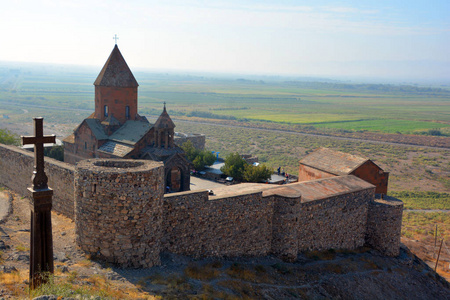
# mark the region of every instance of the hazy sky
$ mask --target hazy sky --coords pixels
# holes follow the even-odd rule
[[[429,78],[450,79],[450,0],[416,0],[394,1],[377,0],[333,1],[301,1],[287,0],[265,1],[189,1],[166,0],[162,1],[142,0],[61,0],[55,1],[23,0],[0,0],[0,61],[23,61],[102,66],[114,45],[113,34],[119,35],[118,46],[131,68],[229,72],[261,74],[282,74],[335,76],[342,75],[382,77]]]

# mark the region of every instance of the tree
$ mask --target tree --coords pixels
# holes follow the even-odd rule
[[[191,141],[188,141],[183,144],[181,148],[185,151],[186,157],[193,163],[195,171],[196,170],[203,170],[206,166],[210,166],[211,165],[215,162],[215,158],[211,151],[205,150],[199,150],[194,147]]]
[[[226,157],[224,166],[220,170],[226,175],[232,177],[236,180],[240,181],[253,182],[259,182],[264,181],[270,178],[272,174],[272,170],[264,165],[255,166],[248,164],[237,152],[231,154]]]
[[[48,149],[44,149],[44,155],[55,159],[60,161],[64,161],[64,150],[63,146],[55,145]]]
[[[6,129],[0,129],[0,143],[10,145],[14,145],[19,146],[20,144],[20,140],[19,136],[13,133]]]
[[[194,147],[192,142],[189,139],[187,142],[183,143],[181,147],[185,153],[187,159],[193,162],[198,154],[199,150],[198,150]]]
[[[247,164],[245,167],[244,171],[243,176],[244,181],[251,182],[259,182],[268,180],[271,176],[273,171],[264,165],[252,166],[254,165]]]
[[[225,160],[225,163],[221,170],[225,175],[232,177],[236,180],[241,181],[243,180],[243,175],[245,168],[246,165],[248,165],[246,161],[236,152],[228,155]]]

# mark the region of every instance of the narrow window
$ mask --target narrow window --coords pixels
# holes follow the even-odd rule
[[[87,142],[85,142],[85,149],[87,149]]]
[[[108,106],[106,105],[104,105],[104,116],[107,117],[108,117]]]
[[[126,106],[126,112],[125,110],[126,118],[127,119],[131,118],[130,117],[130,110],[129,106]]]

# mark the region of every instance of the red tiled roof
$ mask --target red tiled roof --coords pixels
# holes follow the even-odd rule
[[[94,83],[94,85],[99,86],[122,87],[137,87],[138,84],[134,76],[129,68],[116,44],[100,73]]]
[[[320,148],[315,151],[311,153],[301,160],[300,159],[300,164],[306,165],[335,175],[348,175],[361,165],[369,160],[369,159],[354,155],[333,150],[326,148]]]

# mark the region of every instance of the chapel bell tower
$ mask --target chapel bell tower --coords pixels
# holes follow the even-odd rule
[[[157,120],[154,125],[155,130],[154,133],[155,147],[158,148],[166,148],[164,149],[174,148],[175,144],[174,143],[174,131],[175,125],[166,111],[166,107],[164,102],[164,107],[162,113]]]
[[[119,122],[121,126],[128,120],[135,120],[138,118],[137,111],[137,94],[138,84],[127,64],[124,59],[116,44],[100,73],[94,83],[95,89],[95,118],[102,122],[106,120],[110,123]]]

